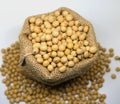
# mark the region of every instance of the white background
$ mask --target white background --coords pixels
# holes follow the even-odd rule
[[[51,11],[56,9],[60,7],[68,7],[74,10],[90,21],[93,25],[96,33],[97,40],[104,46],[108,48],[113,47],[114,47],[116,55],[120,55],[120,6],[120,0],[0,0],[0,49],[4,47],[6,48],[6,47],[10,46],[11,43],[14,43],[17,39],[18,41],[18,36],[21,30],[23,24],[26,17],[31,15],[43,13]],[[119,65],[120,67],[120,61],[116,62],[113,60],[111,65],[112,71],[111,73],[108,73],[104,76],[105,78],[105,82],[103,88],[99,91],[107,94],[107,97],[106,102],[108,104],[120,104],[120,73],[117,73],[117,79],[113,80],[110,78],[110,74],[115,72],[115,67]],[[9,104],[8,100],[7,99],[4,94],[4,92],[6,88],[4,84],[2,84],[1,79],[2,81],[2,77],[0,74],[0,104]],[[0,64],[2,64],[2,56],[0,52]]]

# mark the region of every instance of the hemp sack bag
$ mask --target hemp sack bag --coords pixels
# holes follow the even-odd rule
[[[31,41],[27,38],[27,35],[30,34],[29,25],[29,21],[28,21],[31,16],[25,20],[23,28],[19,36],[20,44],[20,51],[21,49],[20,58],[20,64],[22,67],[22,68],[21,72],[26,75],[26,76],[39,82],[41,82],[45,84],[53,86],[74,78],[83,74],[89,69],[93,62],[97,59],[98,55],[98,52],[96,52],[93,56],[93,57],[86,59],[75,64],[75,66],[71,68],[67,68],[67,69],[64,73],[60,73],[57,69],[57,68],[53,70],[55,71],[50,72],[43,66],[37,62],[33,55],[32,45]],[[76,20],[80,21],[81,25],[88,25],[89,27],[89,31],[87,35],[87,40],[88,40],[90,45],[95,45],[97,48],[98,49],[97,43],[95,35],[92,24],[81,16],[72,10],[69,9],[64,7],[60,7],[62,8],[56,9],[61,11],[66,10],[72,14],[75,20]],[[42,14],[38,15],[35,15],[35,17],[40,17]],[[51,13],[55,12],[53,11],[54,12],[49,12]],[[49,14],[48,12],[47,14]]]

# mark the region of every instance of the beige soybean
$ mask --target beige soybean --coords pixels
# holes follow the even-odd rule
[[[81,41],[85,40],[86,36],[86,33],[81,34],[79,37],[80,42]]]
[[[120,67],[116,67],[117,68],[115,69],[118,73],[120,71]]]
[[[73,60],[73,55],[69,54],[68,56],[67,54],[67,59],[69,60]]]
[[[52,42],[53,44],[57,44],[58,42],[58,38],[52,38]]]
[[[50,72],[54,70],[53,66],[52,65],[48,65],[48,67],[47,67]]]
[[[96,46],[92,46],[92,48],[91,46],[89,50],[91,54],[92,52],[93,54],[96,53],[97,49]]]
[[[37,18],[35,22],[36,25],[39,26],[44,22],[39,18]]]
[[[64,55],[61,59],[62,64],[63,63],[66,63],[67,61],[67,57],[65,56]]]
[[[62,11],[62,15],[65,16],[69,15],[68,14],[68,11]]]
[[[74,63],[78,63],[79,61],[80,60],[76,57],[73,58]]]
[[[52,45],[52,49],[53,51],[57,51],[58,49],[58,45]]]
[[[47,51],[47,45],[43,44],[40,45],[40,50],[45,51]]]
[[[41,64],[42,62],[43,64],[43,58],[39,57],[37,58],[37,62]]]
[[[65,20],[64,19],[62,15],[61,15],[57,17],[58,22],[61,23]]]
[[[48,54],[44,54],[43,57],[45,60],[49,58],[49,55]]]
[[[83,49],[77,49],[77,53],[78,55],[83,53],[84,52]]]
[[[54,30],[52,33],[53,36],[56,37],[60,34],[59,33],[57,30]]]
[[[64,51],[66,48],[67,47],[63,44],[61,44],[60,46],[59,44],[59,49],[60,51]]]
[[[55,27],[57,27],[59,24],[59,22],[57,21],[53,21],[52,25]]]
[[[116,74],[111,74],[111,78],[114,79],[116,79],[117,75],[116,77]]]
[[[58,57],[63,57],[64,56],[64,52],[60,51],[58,51],[57,54]]]
[[[89,57],[89,52],[87,51],[84,52],[84,57],[87,58]]]
[[[60,62],[58,62],[57,65],[58,68],[63,66],[64,65]]]
[[[83,30],[86,34],[87,33],[89,29],[88,25],[87,27],[86,25]]]
[[[66,33],[68,36],[72,36],[73,30],[70,28],[68,28],[66,32]]]
[[[35,33],[31,33],[31,37],[34,38],[38,37],[37,36],[37,34]]]
[[[40,33],[41,32],[40,27],[36,26],[34,26],[34,32],[36,33]]]
[[[61,26],[61,30],[62,32],[66,32],[66,28],[67,29],[65,26]]]
[[[116,60],[120,60],[120,56],[115,56],[114,59]]]
[[[65,72],[66,70],[66,66],[61,66],[58,70],[61,72]]]
[[[48,42],[49,41],[52,39],[51,35],[46,35],[45,38]]]
[[[68,14],[67,16],[66,14],[66,19],[67,21],[71,21],[73,18],[74,17],[70,14]]]
[[[60,11],[55,11],[54,14],[55,16],[59,16],[60,15]]]
[[[71,42],[70,41],[67,45],[68,50],[69,49],[72,49],[73,47],[73,43]]]
[[[49,61],[48,60],[44,60],[46,61],[43,61],[43,66],[47,67],[49,65]]]
[[[29,22],[32,23],[34,23],[36,19],[35,17],[31,17],[30,19],[29,17]]]
[[[70,49],[66,49],[65,51],[65,55],[69,55],[71,53]]]
[[[57,52],[53,51],[52,51],[51,55],[52,57],[56,57],[57,56]]]
[[[68,65],[69,67],[73,67],[74,65],[74,61],[68,61]]]

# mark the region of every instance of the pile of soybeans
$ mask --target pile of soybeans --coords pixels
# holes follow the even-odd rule
[[[93,56],[97,51],[97,47],[93,45],[92,46],[89,44],[89,40],[87,38],[88,36],[89,26],[85,25],[81,25],[80,21],[76,20],[75,19],[71,13],[66,10],[61,11],[59,10],[56,11],[48,14],[44,14],[39,17],[30,17],[29,20],[30,34],[28,35],[28,39],[32,42],[34,55],[38,63],[42,64],[45,67],[51,72],[56,68],[61,72],[65,72],[68,66],[69,67],[73,67],[77,63],[84,60],[85,59],[93,57]]]

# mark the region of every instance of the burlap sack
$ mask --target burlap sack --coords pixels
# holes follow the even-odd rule
[[[29,24],[28,19],[31,17],[28,17],[25,21],[23,28],[20,35],[19,34],[20,44],[21,53],[20,58],[20,63],[23,67],[21,71],[24,74],[33,79],[43,83],[49,85],[53,86],[61,83],[76,77],[80,75],[80,74],[84,74],[89,68],[96,59],[97,59],[98,53],[95,54],[94,57],[81,61],[73,67],[71,68],[67,68],[67,71],[63,73],[61,73],[56,69],[52,72],[50,73],[45,67],[40,64],[39,65],[33,55],[32,44],[30,40],[28,40],[27,36],[30,32],[29,28]],[[90,22],[89,22],[78,14],[71,10],[67,8],[63,7],[58,9],[59,10],[66,10],[70,12],[74,17],[77,21],[78,19],[82,25],[88,25],[90,28],[87,39],[89,41],[90,45],[95,45],[97,48],[97,44],[93,27]],[[35,15],[35,17],[40,17],[41,15],[41,14],[39,15]]]

